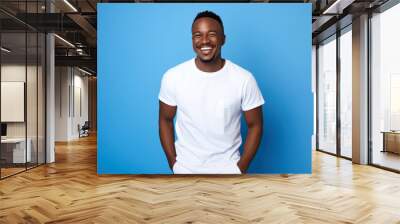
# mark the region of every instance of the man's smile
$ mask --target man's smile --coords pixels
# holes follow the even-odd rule
[[[200,48],[200,51],[204,54],[206,55],[210,54],[213,49],[211,46],[204,46]]]

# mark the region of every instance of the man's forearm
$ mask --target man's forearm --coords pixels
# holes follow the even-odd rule
[[[248,131],[246,139],[244,146],[244,151],[238,163],[238,165],[242,172],[246,171],[251,161],[255,155],[260,144],[262,133],[262,125],[255,125],[248,128]]]
[[[161,119],[159,122],[159,134],[161,143],[165,153],[167,157],[170,168],[172,168],[176,160],[176,153],[174,141],[175,141],[173,120],[169,120]]]

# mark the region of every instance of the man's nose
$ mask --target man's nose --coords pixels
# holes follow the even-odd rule
[[[210,42],[209,37],[207,35],[203,35],[205,36],[202,36],[201,41],[202,44],[206,44]]]

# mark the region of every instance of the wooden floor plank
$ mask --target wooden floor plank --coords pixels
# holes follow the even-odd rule
[[[0,181],[0,223],[212,223],[400,223],[400,175],[369,166],[355,165],[347,160],[341,159],[319,152],[313,152],[313,173],[309,175],[271,175],[179,176],[113,175],[97,176],[96,171],[96,136],[79,139],[81,140],[56,144],[56,163],[42,166]]]

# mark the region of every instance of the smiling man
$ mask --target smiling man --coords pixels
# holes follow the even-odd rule
[[[160,140],[171,168],[175,174],[238,174],[245,173],[259,146],[263,128],[262,107],[264,100],[254,78],[251,73],[230,61],[221,57],[221,49],[225,42],[225,37],[223,23],[220,17],[214,13],[209,11],[199,12],[192,23],[192,44],[196,57],[170,69],[164,74],[159,95],[159,130]],[[242,141],[240,130],[240,120],[243,112],[248,129],[242,156],[239,152]],[[174,122],[175,114],[177,116],[174,132]],[[175,130],[177,137],[175,142]]]

